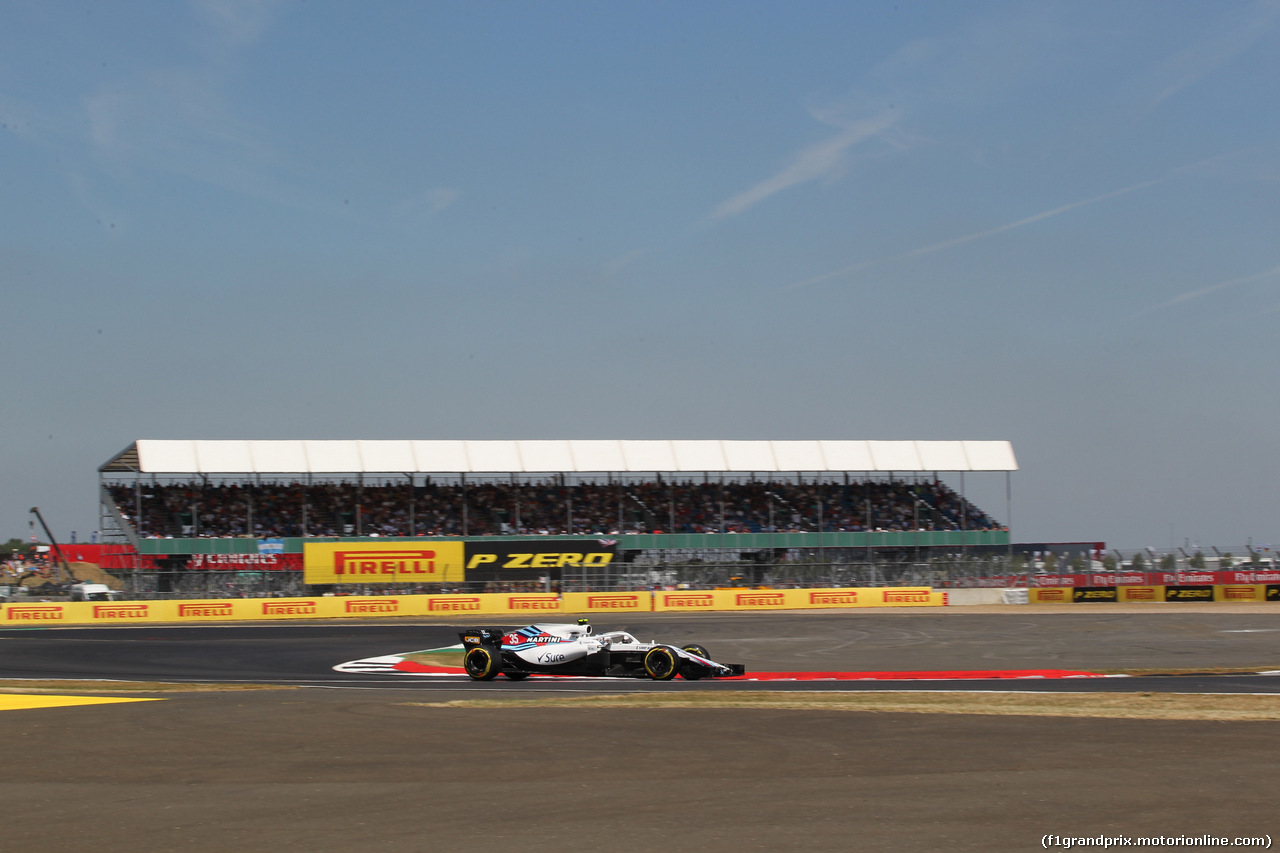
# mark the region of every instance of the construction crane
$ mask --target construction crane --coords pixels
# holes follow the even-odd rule
[[[28,511],[34,515],[39,522],[49,541],[54,556],[60,569],[74,582],[78,580],[63,555],[54,537],[42,516],[38,507],[33,507]]]

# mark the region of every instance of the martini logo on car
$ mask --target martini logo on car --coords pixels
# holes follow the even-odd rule
[[[345,609],[347,613],[381,614],[390,613],[395,613],[399,611],[399,602],[394,599],[385,598],[381,599],[372,598],[370,599],[350,599],[345,602]]]
[[[233,605],[229,602],[222,603],[179,604],[178,615],[182,617],[229,617],[233,615]]]
[[[59,605],[9,605],[4,611],[10,621],[32,621],[63,620],[63,607]]]
[[[776,592],[778,593],[740,593],[736,595],[736,604],[739,606],[749,606],[753,607],[766,606],[784,606],[786,602],[786,597],[784,593]]]
[[[428,612],[464,612],[481,610],[481,599],[477,597],[461,596],[446,596],[444,597],[432,597],[428,599]]]
[[[858,604],[858,593],[854,591],[841,591],[839,592],[810,592],[809,597],[810,605],[826,605],[849,606]]]
[[[93,606],[93,617],[100,619],[146,619],[149,614],[149,604],[104,604]]]
[[[542,630],[534,626],[502,636],[502,645],[519,650],[549,644],[555,644],[567,642],[565,638]]]
[[[315,601],[298,601],[296,602],[264,602],[263,607],[264,615],[284,616],[313,615],[317,614],[317,605]]]

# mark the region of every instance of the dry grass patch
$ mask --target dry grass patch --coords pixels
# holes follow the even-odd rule
[[[111,681],[99,680],[0,680],[0,693],[45,693],[58,694],[70,692],[123,693],[224,692],[297,689],[288,685],[251,684],[188,683]]]
[[[535,698],[483,699],[399,703],[424,707],[484,708],[547,707],[578,708],[645,708],[805,710],[948,714],[1241,721],[1245,720],[1280,721],[1280,695],[1219,695],[1151,693],[1007,693],[888,691],[806,692],[794,691],[725,692],[700,691],[683,693],[647,693],[571,696],[551,695]]]
[[[463,650],[433,650],[412,653],[401,655],[406,660],[423,665],[438,666],[463,667]]]

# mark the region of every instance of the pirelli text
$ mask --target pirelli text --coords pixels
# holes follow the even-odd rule
[[[1078,848],[1167,847],[1217,848],[1232,847],[1250,847],[1270,849],[1272,840],[1270,835],[1246,837],[1190,836],[1183,835],[1142,837],[1101,835],[1081,837],[1046,834],[1040,839],[1044,849],[1057,848],[1067,849]]]

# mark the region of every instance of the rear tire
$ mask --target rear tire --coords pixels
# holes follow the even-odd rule
[[[499,662],[496,654],[488,648],[483,646],[478,646],[470,649],[464,657],[464,669],[473,680],[487,681],[496,678],[499,673]]]
[[[644,657],[643,666],[646,674],[654,680],[661,681],[670,680],[675,677],[680,668],[680,662],[678,657],[672,649],[661,645],[650,650]]]

